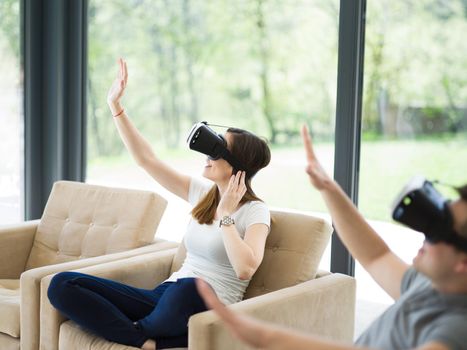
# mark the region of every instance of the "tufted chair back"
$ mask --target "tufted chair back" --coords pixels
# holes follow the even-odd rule
[[[152,242],[159,222],[167,204],[166,200],[157,194],[146,191],[113,188],[68,181],[55,182],[36,232],[32,248],[27,262],[26,269],[108,254],[127,250],[143,246]]]
[[[246,299],[284,288],[290,287],[315,278],[320,260],[327,245],[333,228],[323,219],[304,214],[280,211],[271,211],[271,231],[268,236],[263,261],[254,275],[245,293],[244,299]],[[172,272],[180,268],[186,255],[185,246],[181,244],[172,264]]]

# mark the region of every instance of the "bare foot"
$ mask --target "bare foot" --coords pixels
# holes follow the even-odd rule
[[[143,344],[141,349],[146,350],[156,350],[156,342],[153,340],[151,339],[149,339]]]

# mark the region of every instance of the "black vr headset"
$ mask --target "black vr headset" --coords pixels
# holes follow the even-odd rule
[[[467,240],[455,232],[453,226],[453,217],[448,205],[450,201],[435,189],[433,183],[420,176],[418,176],[411,179],[396,199],[393,206],[393,211],[392,215],[393,219],[415,230],[423,233],[427,241],[432,243],[443,242],[450,244],[467,253]]]
[[[207,155],[209,159],[214,160],[221,158],[225,159],[234,169],[234,173],[241,170],[246,170],[242,163],[235,157],[231,153],[227,148],[227,143],[224,137],[212,130],[207,122],[203,121],[195,124],[192,128],[187,139],[187,143],[190,149],[194,150]]]

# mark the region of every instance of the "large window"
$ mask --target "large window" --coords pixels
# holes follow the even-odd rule
[[[19,33],[20,27],[19,0],[1,0],[0,5],[0,50],[2,58],[0,64],[0,106],[1,110],[0,117],[0,138],[1,142],[0,153],[0,225],[17,222],[23,220],[23,198],[22,194],[23,182],[23,123],[21,103],[22,99],[22,80],[20,64],[20,38]]]
[[[467,42],[462,34],[467,32],[467,9],[464,1],[459,0],[443,1],[430,0],[416,1],[368,0],[367,12],[362,138],[359,205],[365,216],[369,218],[391,248],[410,264],[423,240],[423,236],[391,222],[391,203],[405,183],[414,175],[419,174],[451,184],[460,185],[467,182]],[[392,300],[357,265],[356,276],[359,281],[358,298],[367,299],[382,303],[388,303]],[[448,195],[454,195],[447,190],[439,188]]]
[[[245,128],[269,139],[273,152],[272,164],[257,176],[253,185],[258,195],[271,206],[292,208],[309,211],[324,211],[324,205],[318,194],[312,190],[304,173],[304,157],[299,136],[300,125],[307,122],[316,141],[318,154],[331,174],[333,169],[335,104],[337,61],[338,15],[339,4],[337,0],[324,2],[304,0],[288,1],[265,0],[247,1],[98,1],[89,3],[89,32],[88,181],[93,182],[154,189],[164,194],[170,201],[160,233],[176,240],[183,235],[185,222],[179,219],[190,211],[186,204],[161,189],[132,162],[117,134],[105,102],[106,92],[116,73],[118,57],[124,57],[129,63],[129,83],[124,102],[126,110],[136,125],[151,143],[159,156],[182,171],[195,175],[201,174],[204,157],[186,149],[184,142],[190,127],[195,122],[205,120],[209,122]]]

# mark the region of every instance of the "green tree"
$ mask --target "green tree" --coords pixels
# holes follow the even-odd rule
[[[10,52],[14,54],[15,58],[19,61],[20,55],[19,44],[20,46],[20,24],[17,20],[21,17],[19,15],[20,7],[19,0],[0,0],[0,30],[3,36],[6,40]]]

